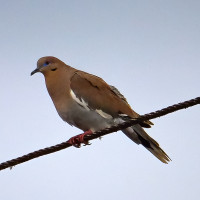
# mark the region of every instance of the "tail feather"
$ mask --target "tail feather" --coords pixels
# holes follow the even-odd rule
[[[171,161],[171,160],[167,154],[162,150],[157,142],[146,133],[142,127],[138,124],[123,130],[123,131],[128,137],[136,143],[139,144],[141,144],[148,150],[156,157],[162,162],[167,164],[167,163]]]

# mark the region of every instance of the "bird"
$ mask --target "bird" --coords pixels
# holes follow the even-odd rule
[[[84,135],[88,134],[92,134],[96,131],[102,130],[124,122],[133,118],[141,116],[133,110],[125,98],[116,87],[108,84],[101,78],[95,75],[73,68],[57,58],[52,56],[46,56],[40,58],[37,62],[37,68],[31,72],[31,76],[36,73],[40,72],[44,75],[46,86],[49,94],[51,98],[59,116],[67,123],[80,129],[85,132],[79,137],[81,143],[84,143]],[[144,128],[150,128],[153,123],[147,120],[122,130],[122,132],[138,145],[141,144],[156,157],[162,162],[167,164],[171,160],[167,154],[162,150],[157,142],[145,132]],[[78,145],[75,138],[72,138],[71,142],[73,146],[79,147],[80,143]]]

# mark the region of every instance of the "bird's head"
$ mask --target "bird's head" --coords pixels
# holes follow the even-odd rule
[[[63,62],[55,57],[49,56],[45,57],[43,57],[38,60],[37,64],[37,68],[31,72],[31,76],[36,73],[39,72],[40,72],[45,75],[49,73],[54,73],[60,68],[64,65],[62,64],[66,65]]]

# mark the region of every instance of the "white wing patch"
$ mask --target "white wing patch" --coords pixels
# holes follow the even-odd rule
[[[77,97],[73,91],[74,90],[70,90],[70,93],[72,97],[79,105],[83,107],[88,111],[93,111],[88,107],[88,103],[83,100],[85,99],[81,98],[82,99],[77,98]],[[102,117],[106,119],[110,119],[114,118],[110,115],[106,113],[99,109],[95,109],[97,110],[92,110],[97,113]]]
[[[109,119],[111,119],[114,118],[110,115],[106,113],[101,110],[96,109],[96,112],[104,118]]]
[[[119,114],[120,117],[128,117],[128,115],[126,114]]]
[[[131,117],[126,114],[119,114],[118,116],[123,119],[126,120],[131,119]]]
[[[74,90],[70,90],[70,93],[72,97],[79,105],[83,107],[88,111],[90,111],[89,106],[88,108],[88,103],[86,102],[81,98],[81,100],[78,99],[80,98],[77,98],[73,91]]]

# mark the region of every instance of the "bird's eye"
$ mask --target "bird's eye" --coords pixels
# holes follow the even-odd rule
[[[50,64],[51,63],[47,61],[42,65],[45,66],[46,66]]]

